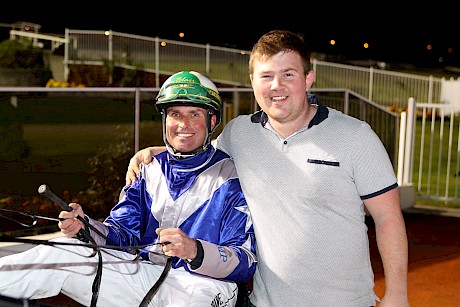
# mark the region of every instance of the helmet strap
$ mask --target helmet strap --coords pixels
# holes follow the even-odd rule
[[[162,133],[164,142],[169,153],[176,158],[181,159],[191,157],[206,151],[211,143],[212,134],[214,129],[211,128],[212,122],[212,116],[215,115],[212,110],[206,109],[206,122],[207,136],[204,138],[203,145],[190,152],[181,152],[175,149],[168,141],[166,135],[166,124],[167,110],[165,109],[161,111],[163,131]],[[214,128],[218,127],[216,124]]]

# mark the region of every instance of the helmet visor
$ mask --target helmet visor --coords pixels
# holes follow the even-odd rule
[[[168,103],[176,101],[190,101],[198,104],[202,107],[211,107],[218,110],[220,106],[220,99],[219,95],[210,89],[208,89],[198,84],[182,83],[172,83],[161,90],[157,97],[157,104],[160,105],[163,103]]]

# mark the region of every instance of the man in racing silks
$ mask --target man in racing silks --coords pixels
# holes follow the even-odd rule
[[[169,77],[162,86],[156,100],[156,107],[162,117],[163,137],[168,150],[154,157],[154,162],[147,165],[142,164],[139,179],[136,183],[123,189],[119,203],[115,205],[106,219],[102,222],[86,217],[80,204],[70,203],[71,211],[61,211],[59,226],[66,237],[54,239],[55,246],[39,245],[25,252],[0,258],[0,295],[16,298],[35,299],[54,296],[61,292],[83,305],[89,306],[92,299],[92,286],[99,267],[97,257],[90,257],[94,249],[75,237],[83,231],[90,234],[90,240],[101,252],[102,268],[97,301],[97,306],[139,306],[152,287],[162,275],[165,263],[170,260],[171,269],[153,297],[149,301],[149,306],[235,306],[237,299],[237,283],[246,283],[256,271],[256,245],[252,221],[233,162],[228,155],[210,145],[212,133],[221,122],[222,102],[216,87],[208,78],[194,71],[181,71]],[[130,252],[131,247],[140,247],[138,254]],[[66,245],[60,242],[79,243]],[[124,247],[117,251],[114,247]]]

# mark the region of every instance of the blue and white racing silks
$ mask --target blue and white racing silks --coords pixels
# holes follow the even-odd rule
[[[179,228],[192,238],[199,239],[203,246],[204,254],[202,265],[193,271],[186,261],[177,257],[173,257],[172,268],[184,267],[186,270],[219,279],[237,282],[245,282],[254,274],[257,261],[254,232],[251,216],[239,182],[233,160],[225,153],[210,146],[206,152],[184,159],[177,159],[166,151],[156,155],[154,161],[147,165],[141,164],[140,178],[131,187],[125,187],[124,194],[104,222],[105,226],[103,231],[110,241],[103,243],[124,246],[144,245],[157,242],[156,228]],[[140,253],[143,259],[152,259],[152,253],[145,251]]]

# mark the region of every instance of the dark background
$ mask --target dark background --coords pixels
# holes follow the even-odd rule
[[[77,30],[112,30],[117,32],[196,43],[250,50],[252,46],[261,35],[273,29],[286,29],[304,34],[311,43],[311,52],[341,56],[347,59],[372,60],[393,63],[405,63],[427,68],[435,68],[449,66],[460,67],[460,43],[458,34],[460,27],[455,15],[456,8],[431,2],[424,6],[418,3],[411,7],[398,2],[373,2],[366,5],[356,5],[352,3],[337,4],[324,1],[322,5],[301,1],[297,6],[290,2],[266,3],[253,4],[258,8],[249,8],[240,2],[169,2],[126,2],[119,5],[108,2],[105,7],[93,1],[61,2],[32,2],[16,1],[8,3],[9,9],[2,9],[0,13],[0,30],[1,38],[7,38],[9,29],[3,25],[21,21],[25,21],[40,24],[42,33],[64,35],[66,28]],[[371,45],[368,49],[362,48],[365,41]],[[329,43],[332,38],[338,42],[333,46]],[[179,38],[179,32],[185,32],[185,37]],[[431,51],[426,48],[427,44],[433,45]]]

